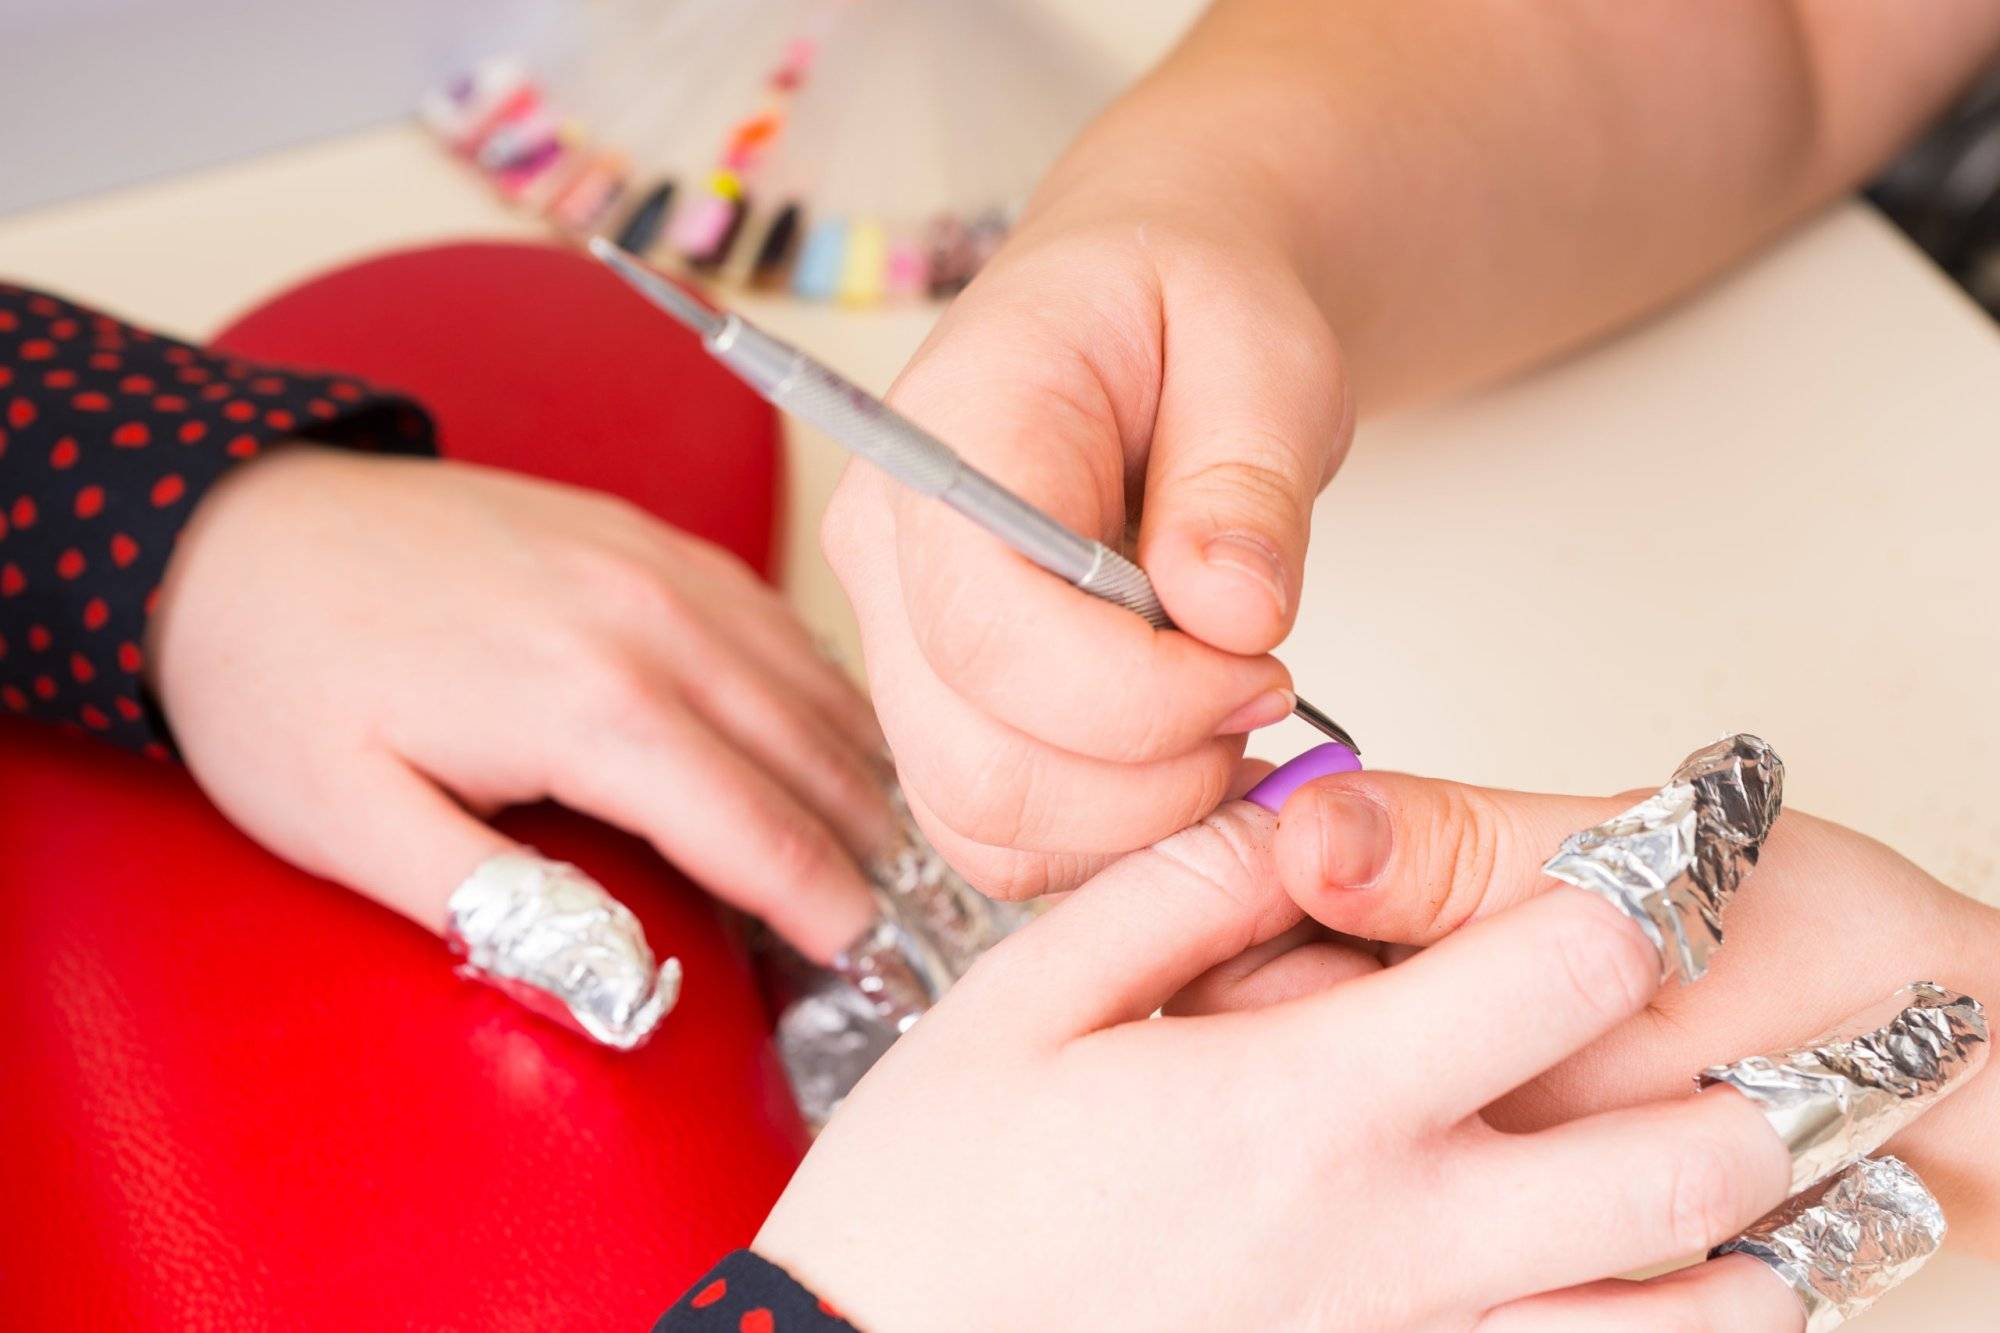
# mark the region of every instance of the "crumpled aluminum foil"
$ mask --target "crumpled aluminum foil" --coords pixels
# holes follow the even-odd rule
[[[872,1002],[847,982],[830,972],[820,972],[808,982],[808,987],[782,1011],[776,1026],[776,1042],[801,1114],[814,1131],[821,1127],[861,1078],[901,1034],[879,1015]]]
[[[1797,1193],[1855,1159],[1870,1154],[1982,1068],[1988,1055],[1988,1024],[1981,1005],[1972,998],[1927,982],[1916,982],[1850,1018],[1831,1034],[1798,1049],[1709,1068],[1697,1076],[1699,1086],[1728,1085],[1755,1103],[1792,1153],[1792,1193]]]
[[[457,973],[496,987],[527,1007],[615,1049],[630,1050],[644,1043],[678,998],[682,975],[679,960],[671,958],[657,968],[637,917],[576,866],[542,857],[527,847],[488,857],[454,890],[448,902],[447,942],[464,960]]]
[[[865,868],[883,912],[876,925],[837,959],[832,969],[816,969],[793,960],[791,971],[802,978],[796,996],[781,1014],[777,1027],[778,1047],[804,1118],[816,1130],[898,1035],[908,1030],[987,949],[1034,917],[1033,907],[987,900],[952,870],[919,830],[899,790],[889,790],[897,827],[889,848]]]
[[[1808,1194],[1794,1198],[1733,1239],[1711,1250],[1711,1258],[1739,1252],[1760,1260],[1795,1291],[1806,1315],[1806,1333],[1825,1333],[1866,1310],[1883,1295],[1914,1275],[1941,1246],[1947,1230],[1942,1208],[1914,1172],[1898,1158],[1862,1158]]]
[[[915,821],[899,788],[888,791],[896,827],[890,847],[866,869],[888,915],[932,952],[945,986],[964,974],[980,956],[1000,940],[1032,919],[1036,912],[1031,906],[990,900],[967,884],[934,849]]]
[[[1605,898],[1640,925],[1661,955],[1663,981],[1679,976],[1688,982],[1700,979],[1723,939],[1723,911],[1742,880],[1756,864],[1762,845],[1781,810],[1784,767],[1775,752],[1758,737],[1740,733],[1692,753],[1658,793],[1605,823],[1570,836],[1543,867],[1545,874]]]
[[[948,987],[951,978],[927,941],[913,935],[886,912],[859,938],[834,958],[830,969],[868,1003],[868,1011],[897,1034],[907,1031]]]

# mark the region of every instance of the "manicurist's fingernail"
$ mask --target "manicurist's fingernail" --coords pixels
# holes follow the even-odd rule
[[[1225,569],[1248,578],[1267,590],[1279,615],[1285,614],[1289,604],[1284,571],[1276,554],[1266,543],[1246,534],[1225,533],[1210,540],[1204,548],[1203,558],[1210,566]]]
[[[1337,789],[1313,792],[1309,799],[1312,816],[1319,824],[1319,879],[1328,887],[1338,889],[1360,889],[1372,884],[1386,864],[1393,836],[1387,813],[1371,799],[1353,792]]]
[[[1291,714],[1296,702],[1295,695],[1289,690],[1279,688],[1266,691],[1228,716],[1218,725],[1215,735],[1223,736],[1244,734],[1278,722]]]

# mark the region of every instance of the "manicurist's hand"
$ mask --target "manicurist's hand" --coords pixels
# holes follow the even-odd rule
[[[1036,568],[939,503],[901,491],[870,466],[851,467],[825,520],[826,548],[860,618],[872,688],[912,806],[939,849],[980,888],[1010,898],[1073,886],[1108,859],[1182,828],[1220,802],[1247,732],[1287,716],[1292,681],[1270,654],[1298,609],[1311,505],[1348,439],[1348,401],[1333,337],[1275,237],[1212,212],[1172,183],[1127,192],[1097,181],[1086,192],[1054,191],[950,312],[896,385],[890,401],[992,475],[1075,529],[1117,547],[1127,536],[1179,630],[1164,633]],[[1233,169],[1221,161],[1194,168],[1211,185]]]
[[[1219,800],[1242,733],[1283,716],[1290,680],[1270,657],[1301,601],[1309,506],[1342,457],[1356,396],[1370,410],[1497,377],[1576,346],[1684,293],[1868,176],[2000,49],[2000,5],[1980,0],[1941,6],[1917,24],[1882,6],[1705,0],[1694,23],[1685,0],[1529,7],[1216,0],[1173,53],[1084,133],[1039,189],[1007,245],[956,304],[894,389],[895,403],[983,468],[1078,529],[1111,542],[1128,534],[1181,632],[1161,634],[1058,583],[934,503],[899,494],[868,467],[852,467],[826,519],[827,550],[858,611],[879,709],[914,808],[939,847],[982,888],[1013,897],[1075,884],[1111,856],[1185,825]],[[1337,680],[1314,680],[1313,699],[1365,732],[1365,701],[1343,700]]]
[[[636,832],[719,896],[766,919],[803,951],[823,962],[862,932],[874,914],[858,865],[890,837],[880,738],[865,700],[814,648],[779,598],[732,556],[604,496],[463,464],[372,457],[296,444],[238,469],[209,494],[183,534],[163,587],[146,654],[154,688],[195,778],[233,820],[279,855],[360,890],[435,930],[444,926],[447,896],[476,865],[512,844],[480,818],[507,805],[549,797]]]
[[[1727,942],[1700,983],[1661,990],[1630,1018],[1492,1107],[1488,1118],[1511,1129],[1531,1129],[1675,1094],[1694,1069],[1781,1049],[1824,1031],[1910,980],[1922,978],[1975,995],[2000,995],[2000,912],[1952,891],[1882,844],[1840,826],[1787,810],[1764,847],[1756,871],[1729,909]],[[1276,839],[1276,863],[1289,893],[1315,918],[1338,932],[1412,945],[1431,945],[1549,894],[1571,892],[1539,869],[1567,835],[1618,814],[1639,797],[1536,796],[1375,771],[1325,778],[1299,788],[1283,807]],[[1916,1167],[1944,1202],[1957,1239],[2000,1254],[2000,1077],[1988,1069],[1888,1146]],[[1248,1004],[1310,992],[1317,983],[1310,973],[1273,952],[1240,969]],[[1225,1004],[1223,986],[1196,1000],[1198,1010]]]
[[[823,1133],[762,1229],[755,1247],[867,1329],[1230,1328],[1565,1330],[1655,1327],[1797,1331],[1800,1309],[1787,1288],[1754,1261],[1733,1255],[1646,1284],[1596,1280],[1687,1255],[1728,1237],[1779,1202],[1787,1189],[1788,1155],[1759,1112],[1730,1088],[1675,1096],[1518,1135],[1481,1120],[1480,1109],[1635,1019],[1659,987],[1660,959],[1638,929],[1606,903],[1574,889],[1538,896],[1387,970],[1370,956],[1321,945],[1311,994],[1263,1008],[1195,1017],[1146,1017],[1194,979],[1285,936],[1300,919],[1271,865],[1272,816],[1233,802],[1196,826],[1117,863],[991,954],[876,1066]]]

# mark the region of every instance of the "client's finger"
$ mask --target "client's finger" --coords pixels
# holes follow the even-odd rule
[[[634,715],[625,727],[601,734],[589,745],[553,758],[551,796],[639,834],[712,893],[764,920],[805,955],[824,964],[857,939],[876,917],[874,898],[855,863],[831,828],[760,768],[688,714],[663,709]]]
[[[314,872],[347,884],[432,931],[444,932],[451,892],[486,858],[515,848],[514,841],[474,817],[428,779],[386,751],[366,751],[340,763],[322,777],[321,799],[295,829],[274,829],[265,836],[274,850]],[[337,839],[312,831],[321,822],[343,830]]]
[[[729,644],[713,641],[703,630],[691,628],[679,648],[679,671],[660,663],[659,689],[682,696],[712,729],[830,826],[857,860],[876,855],[887,845],[894,827],[886,790],[886,772],[880,754],[863,751],[756,662],[746,659]]]
[[[1240,801],[1224,807],[1192,827],[1115,862],[1028,929],[995,949],[985,983],[1000,986],[1013,1017],[1034,1032],[1064,1037],[1147,1015],[1199,974],[1296,924],[1300,914],[1276,883],[1269,861],[1270,815]]]
[[[1595,1115],[1531,1135],[1485,1134],[1461,1169],[1475,1180],[1475,1197],[1491,1201],[1491,1216],[1519,1215],[1547,1219],[1529,1235],[1480,1222],[1479,1244],[1464,1247],[1493,1265],[1489,1272],[1495,1297],[1527,1290],[1550,1290],[1612,1274],[1683,1259],[1730,1238],[1784,1200],[1790,1184],[1790,1158],[1784,1145],[1758,1110],[1733,1090],[1719,1088],[1691,1097]]]
[[[1685,1333],[1802,1333],[1804,1315],[1797,1299],[1759,1263],[1743,1255],[1728,1255],[1644,1281],[1610,1279],[1513,1302],[1493,1310],[1477,1325],[1475,1333],[1600,1333],[1608,1329],[1670,1329]]]
[[[1575,1052],[1642,1009],[1660,987],[1660,956],[1636,924],[1603,899],[1565,886],[1457,933],[1410,960],[1303,1004],[1310,1041],[1321,1044],[1330,1023],[1352,1044],[1381,1043],[1366,1066],[1386,1071],[1376,1084],[1381,1097],[1400,1097],[1413,1115],[1443,1127],[1456,1122]]]
[[[711,575],[710,593],[733,601],[736,613],[723,618],[715,627],[822,717],[864,755],[881,756],[886,745],[872,706],[846,670],[829,658],[781,596],[751,573],[736,556],[672,531],[673,544],[666,548],[666,560],[692,561],[697,571]]]
[[[1312,781],[1293,793],[1281,810],[1275,855],[1286,889],[1307,913],[1336,930],[1378,940],[1423,944],[1438,940],[1472,919],[1494,913],[1554,885],[1539,868],[1569,834],[1601,822],[1631,805],[1631,799],[1554,796],[1509,792],[1393,773],[1357,772]]]

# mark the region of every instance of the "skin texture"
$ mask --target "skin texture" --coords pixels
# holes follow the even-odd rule
[[[1816,1036],[1909,981],[1931,980],[1990,1002],[2000,997],[2000,912],[1957,894],[1884,846],[1843,827],[1788,809],[1780,818],[1757,866],[1728,910],[1726,943],[1702,983],[1662,990],[1634,1017],[1486,1110],[1489,1122],[1508,1130],[1528,1130],[1681,1092],[1692,1069],[1784,1049],[1803,1036]],[[1409,946],[1428,946],[1521,903],[1564,888],[1539,869],[1565,836],[1626,809],[1649,791],[1605,798],[1529,795],[1387,773],[1358,773],[1320,779],[1295,792],[1281,812],[1273,859],[1285,888],[1307,913],[1331,930]],[[1953,1243],[2000,1256],[2000,1077],[1988,1068],[1889,1146],[1920,1173],[1947,1209]],[[1179,1000],[1181,1012],[1214,1012],[1308,994],[1326,983],[1327,936],[1299,927],[1281,944],[1237,962]]]
[[[891,401],[980,466],[1072,525],[1108,541],[1128,536],[1182,632],[1158,634],[1046,577],[959,518],[862,467],[850,468],[824,521],[825,548],[856,607],[880,712],[918,817],[942,850],[984,890],[1014,897],[1074,886],[1117,853],[1148,844],[1215,806],[1244,731],[1282,716],[1289,679],[1270,656],[1296,613],[1312,500],[1344,457],[1358,404],[1371,410],[1494,378],[1575,346],[1675,299],[1865,177],[1991,57],[2000,41],[2000,3],[1940,0],[1917,22],[1872,0],[1549,0],[1355,0],[1220,0],[1170,58],[1094,124],[1048,176],[1007,245],[950,311],[892,391]]]
[[[482,859],[513,844],[480,819],[501,807],[550,797],[639,834],[721,898],[765,918],[805,953],[824,961],[863,931],[874,910],[857,864],[889,837],[882,742],[865,699],[819,655],[781,600],[734,557],[604,496],[458,463],[378,458],[296,444],[231,473],[204,501],[176,547],[149,635],[150,682],[195,777],[231,820],[281,856],[366,894],[433,930],[443,929],[448,894]]]
[[[987,957],[870,1073],[818,1141],[760,1232],[755,1246],[868,1329],[1150,1328],[1479,1329],[1662,1327],[1793,1333],[1803,1322],[1790,1291],[1751,1261],[1727,1258],[1651,1283],[1602,1281],[1615,1273],[1684,1257],[1739,1230],[1785,1194],[1786,1154],[1759,1114],[1732,1090],[1690,1093],[1525,1134],[1504,1133],[1481,1120],[1478,1108],[1640,1012],[1657,989],[1658,958],[1634,925],[1598,900],[1571,889],[1463,928],[1436,948],[1391,969],[1352,949],[1325,953],[1321,987],[1280,1004],[1194,1017],[1145,1017],[1197,977],[1283,935],[1300,920],[1272,865],[1273,817],[1241,802],[1111,867]]]

